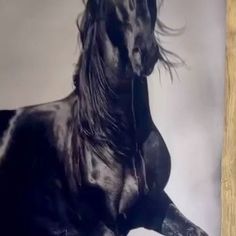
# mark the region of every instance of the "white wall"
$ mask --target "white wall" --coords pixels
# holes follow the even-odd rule
[[[161,73],[161,79],[156,71],[149,79],[151,104],[153,118],[164,137],[166,141],[172,156],[172,172],[167,191],[176,204],[191,220],[200,225],[212,236],[220,235],[220,192],[220,160],[222,147],[223,127],[224,58],[224,37],[225,3],[221,0],[166,0],[161,13],[161,17],[166,24],[175,27],[186,25],[186,31],[180,37],[162,38],[164,45],[184,58],[188,66],[178,69],[179,80],[176,76],[173,84],[166,73]],[[76,40],[75,18],[81,10],[81,2],[77,0],[50,0],[46,1],[30,0],[0,0],[0,108],[9,108],[50,101],[67,95],[73,89],[72,80],[73,69],[79,53]],[[134,236],[143,235],[151,236],[155,233],[141,230],[129,234]]]

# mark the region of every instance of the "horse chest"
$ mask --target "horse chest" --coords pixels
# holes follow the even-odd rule
[[[122,165],[114,160],[110,165],[107,165],[100,159],[95,155],[88,154],[84,163],[85,171],[84,177],[86,185],[91,188],[98,189],[100,193],[95,197],[97,202],[96,204],[105,205],[109,214],[114,220],[120,214],[124,214],[127,208],[131,206],[134,203],[138,196],[138,184],[136,179],[132,173],[131,169]],[[103,195],[103,198],[99,197]]]

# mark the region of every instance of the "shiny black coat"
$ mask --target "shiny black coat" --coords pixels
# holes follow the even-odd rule
[[[164,191],[170,172],[170,157],[164,141],[152,121],[149,108],[147,92],[147,80],[135,80],[134,100],[135,104],[136,132],[135,136],[141,152],[142,159],[131,146],[128,152],[130,156],[120,156],[108,145],[103,145],[103,157],[93,151],[96,143],[90,139],[82,139],[79,135],[77,114],[79,107],[78,97],[75,92],[68,97],[62,100],[46,104],[18,109],[14,111],[0,111],[0,117],[0,214],[0,231],[3,236],[47,236],[62,235],[73,236],[96,235],[100,236],[117,235],[126,235],[131,229],[142,227],[169,235],[174,232],[183,232],[177,235],[188,235],[187,232],[191,232],[195,235],[207,235],[181,215]],[[113,104],[114,113],[121,113],[121,122],[127,123],[126,138],[117,133],[122,145],[126,144],[132,146],[134,137],[132,128],[129,128],[133,121],[128,94],[123,94],[120,100]]]

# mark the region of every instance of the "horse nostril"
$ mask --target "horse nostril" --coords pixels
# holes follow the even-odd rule
[[[135,54],[140,53],[140,49],[137,47],[136,46],[133,50],[133,54]]]

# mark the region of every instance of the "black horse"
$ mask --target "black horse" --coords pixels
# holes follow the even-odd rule
[[[158,7],[155,0],[88,0],[82,20],[78,23],[82,45],[82,52],[74,75],[75,91],[65,99],[51,103],[0,112],[0,236],[90,236],[94,235],[103,236],[127,235],[130,230],[140,227],[157,231],[164,235],[176,235],[206,236],[206,233],[183,216],[164,191],[170,172],[170,157],[166,146],[150,115],[146,77],[152,72],[157,60],[165,61],[165,57],[154,33],[156,24],[161,25],[157,17]]]

